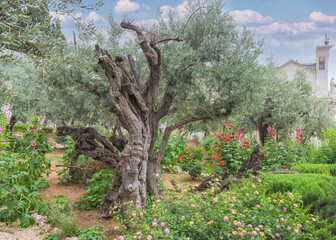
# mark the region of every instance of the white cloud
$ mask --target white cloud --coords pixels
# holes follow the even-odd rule
[[[81,18],[83,22],[86,22],[93,21],[94,23],[101,22],[107,21],[102,16],[97,13],[98,12],[92,11],[94,12],[90,12],[89,15],[85,16],[81,13],[62,14],[59,14],[55,12],[50,12],[51,17],[54,19],[59,19],[61,22],[62,26],[66,25],[70,25],[74,23],[75,23],[74,17],[76,19]]]
[[[249,29],[266,35],[280,33],[286,33],[296,35],[316,30],[316,27],[315,27],[313,22],[301,22],[297,23],[277,22],[273,22],[273,23],[256,27],[250,27]]]
[[[61,22],[63,24],[71,22],[75,21],[74,20],[73,18],[79,18],[83,17],[83,14],[82,13],[68,14],[59,14],[55,12],[50,12],[50,14],[53,20],[54,19],[59,19]]]
[[[87,18],[87,20],[95,22],[102,22],[106,20],[102,17],[102,16],[97,13],[98,12],[92,11],[94,12],[90,12],[89,15],[90,16],[85,17],[85,21]]]
[[[165,5],[160,8],[160,9],[162,12],[162,17],[168,17],[170,11],[172,12],[179,17],[184,17],[186,14],[186,7],[188,4],[187,0],[186,2],[185,0],[184,2],[175,7],[173,7],[169,5]]]
[[[140,26],[146,26],[150,27],[158,23],[158,20],[154,19],[148,19],[144,20],[141,20],[135,21],[136,24]]]
[[[269,16],[264,17],[259,13],[252,10],[245,10],[241,11],[235,10],[237,11],[232,11],[231,13],[235,19],[238,23],[268,23],[272,22],[272,18]]]
[[[321,12],[312,12],[309,16],[310,19],[316,22],[326,23],[333,24],[336,22],[336,16],[328,16],[325,14]]]
[[[129,0],[119,0],[116,4],[114,8],[114,9],[117,13],[130,12],[136,11],[140,9],[140,4],[137,2],[133,2]]]

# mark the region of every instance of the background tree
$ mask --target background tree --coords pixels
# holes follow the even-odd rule
[[[302,71],[298,71],[292,81],[288,81],[285,75],[271,62],[261,68],[260,75],[260,84],[254,85],[252,91],[251,100],[246,102],[246,106],[241,109],[237,115],[238,121],[249,130],[257,130],[259,134],[259,138],[262,144],[264,144],[268,135],[267,126],[274,126],[280,136],[288,134],[294,128],[306,129],[309,134],[319,132],[323,126],[332,126],[331,116],[328,112],[328,108],[323,104],[323,100],[314,99],[310,84],[307,80],[306,74]],[[324,116],[323,120],[318,115]]]

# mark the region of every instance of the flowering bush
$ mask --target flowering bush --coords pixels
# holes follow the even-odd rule
[[[213,174],[219,173],[228,170],[230,174],[235,174],[243,163],[253,151],[253,146],[250,145],[251,140],[243,138],[241,130],[236,130],[234,126],[229,124],[227,121],[224,130],[217,134],[217,141],[214,142],[211,151],[208,152],[207,171],[208,173]]]
[[[322,138],[321,145],[314,154],[310,162],[317,163],[328,164],[332,164],[336,163],[336,131],[332,128],[328,128],[326,131],[322,130]]]
[[[285,140],[279,143],[275,138],[275,130],[272,130],[270,126],[267,129],[270,135],[264,145],[262,149],[265,153],[265,157],[262,162],[263,171],[267,172],[268,171],[272,171],[282,169],[286,169],[300,163],[303,159],[300,152],[304,148],[301,144],[300,136],[302,133],[300,129],[296,130],[292,135],[291,140]]]
[[[16,153],[13,153],[10,148],[8,142],[8,135],[5,134],[3,128],[5,128],[8,123],[10,114],[9,113],[10,109],[5,108],[0,116],[1,120],[1,128],[0,139],[1,139],[0,164],[0,221],[11,223],[20,218],[20,227],[26,227],[34,222],[33,218],[29,215],[29,212],[34,210],[47,211],[47,208],[41,197],[41,188],[48,187],[48,182],[41,176],[44,174],[48,174],[47,169],[50,168],[50,163],[45,159],[44,154],[49,148],[47,144],[47,134],[40,131],[38,124],[32,126],[31,131],[26,132],[23,140],[24,144]],[[4,120],[4,114],[7,118]]]
[[[215,182],[212,189],[202,193],[186,191],[179,193],[173,191],[165,192],[164,197],[160,197],[145,209],[130,207],[121,214],[121,206],[115,206],[113,210],[120,223],[116,228],[123,234],[116,239],[195,239],[199,240],[216,239],[269,239],[273,238],[286,239],[330,239],[330,233],[325,228],[319,229],[315,225],[319,221],[318,217],[308,215],[302,206],[300,197],[290,192],[286,193],[277,193],[267,194],[265,185],[258,179],[258,183],[248,179],[243,181],[241,185],[233,186],[230,191],[215,194],[217,182]]]

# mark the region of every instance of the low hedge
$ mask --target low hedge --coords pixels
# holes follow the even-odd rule
[[[261,177],[267,186],[270,193],[280,192],[293,191],[302,195],[302,200],[305,206],[309,206],[309,212],[317,214],[322,218],[327,219],[329,224],[329,228],[336,234],[336,179],[333,177],[328,175],[322,174],[305,173],[303,174],[265,174],[261,175]]]
[[[336,164],[331,164],[333,165],[327,164],[301,164],[291,167],[291,170],[300,171],[298,172],[305,173],[324,174],[336,176]]]
[[[14,125],[14,127],[13,131],[16,132],[20,132],[25,133],[27,129],[28,128],[32,126],[30,125]],[[53,127],[43,126],[42,125],[42,130],[46,132],[53,133],[54,129]]]

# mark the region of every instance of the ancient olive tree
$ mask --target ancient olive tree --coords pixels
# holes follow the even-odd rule
[[[171,17],[167,19],[161,19],[149,32],[130,21],[123,21],[118,30],[133,32],[136,37],[136,46],[125,52],[133,55],[118,55],[124,51],[113,49],[109,51],[102,49],[99,44],[95,46],[95,57],[106,76],[101,76],[99,71],[90,64],[92,70],[96,75],[95,81],[89,78],[90,74],[78,76],[74,79],[52,78],[53,85],[59,89],[70,89],[84,92],[88,98],[94,99],[96,108],[90,109],[98,113],[103,112],[118,119],[116,124],[112,121],[113,135],[106,139],[93,128],[62,126],[58,128],[58,135],[70,135],[75,141],[75,150],[77,154],[82,154],[104,162],[114,173],[114,182],[104,199],[101,208],[102,216],[108,216],[110,207],[122,201],[132,200],[141,206],[145,206],[146,191],[153,195],[159,195],[155,174],[160,174],[160,162],[171,133],[180,126],[196,121],[213,119],[228,116],[238,106],[243,103],[249,92],[249,86],[258,82],[254,75],[258,66],[256,60],[261,51],[259,42],[255,42],[252,35],[246,30],[239,31],[229,13],[225,12],[220,1],[209,1],[205,6],[203,2],[192,2],[188,5],[185,18]],[[168,124],[158,152],[154,152],[154,145],[156,141],[160,122]],[[80,68],[67,58],[67,70],[61,72],[65,75]],[[107,95],[112,103],[109,108],[105,106]],[[51,70],[59,69],[59,65],[47,68]],[[108,52],[112,52],[117,56],[113,57]],[[127,131],[128,139],[123,135]],[[74,119],[81,117],[73,115]],[[82,48],[78,45],[75,50]]]

